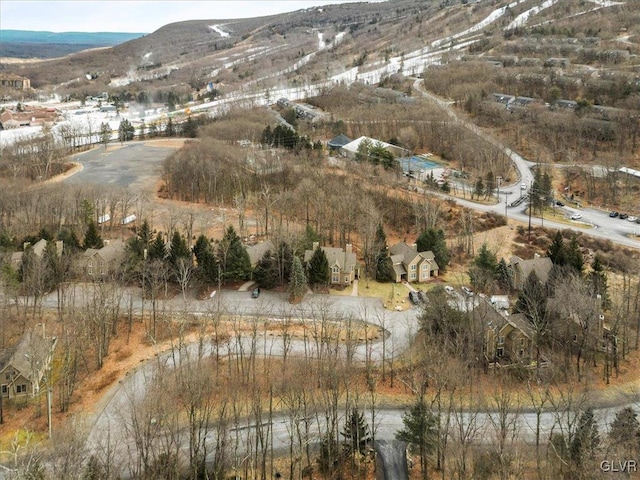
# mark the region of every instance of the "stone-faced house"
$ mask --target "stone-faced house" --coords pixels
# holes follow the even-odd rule
[[[512,274],[513,288],[521,291],[527,278],[532,271],[535,271],[538,278],[544,285],[547,281],[553,264],[549,257],[542,257],[536,254],[533,259],[525,260],[517,256],[512,256],[510,259],[510,263],[509,267]]]
[[[314,242],[312,250],[305,250],[304,259],[305,264],[309,262],[314,252],[318,248],[322,248],[328,260],[330,272],[330,285],[344,286],[352,284],[354,280],[358,275],[357,261],[356,254],[352,252],[352,244],[347,244],[345,249],[330,247],[319,247],[319,242]]]
[[[32,396],[38,393],[41,381],[52,359],[52,353],[56,343],[56,338],[41,335],[32,331],[28,331],[22,337],[17,344],[0,354],[0,394],[5,398],[14,398]]]
[[[389,250],[394,269],[395,279],[397,283],[404,281],[415,283],[425,282],[434,277],[438,276],[439,267],[435,261],[433,251],[418,252],[415,244],[409,245],[404,242],[400,242],[392,246]]]
[[[524,315],[518,314],[504,316],[495,311],[495,315],[488,315],[485,324],[485,356],[488,363],[510,364],[530,364],[535,358],[535,331]]]
[[[126,255],[126,246],[124,242],[120,240],[115,240],[110,242],[100,249],[94,249],[90,248],[86,250],[82,256],[81,263],[81,267],[84,273],[90,277],[97,278],[105,275],[120,266]]]

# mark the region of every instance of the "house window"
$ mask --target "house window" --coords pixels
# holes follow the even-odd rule
[[[573,342],[576,343],[577,343],[578,338],[577,334],[574,334],[573,337]]]
[[[429,275],[428,271],[424,271],[422,277],[424,278],[428,278],[429,276]]]
[[[93,275],[93,263],[94,262],[90,261],[87,266],[87,271],[89,275]]]
[[[345,283],[349,283],[349,277],[348,275],[344,277],[344,281]]]
[[[520,345],[523,346],[524,346],[525,342],[525,340],[526,339],[522,338],[520,340]]]
[[[502,345],[503,344],[505,343],[505,337],[503,336],[499,336],[498,339],[498,344]]]
[[[332,283],[339,283],[339,276],[337,275],[333,275],[332,278]]]
[[[8,386],[5,384],[4,383],[1,387],[1,394],[4,395],[8,395]]]
[[[8,372],[7,374],[6,372],[5,378],[7,381],[11,381],[12,379],[12,372]]]
[[[338,266],[334,266],[332,270],[334,274],[335,273],[339,273],[339,268]]]
[[[504,349],[502,348],[498,348],[496,351],[496,356],[499,357],[503,357],[504,355]]]
[[[417,269],[417,265],[416,264],[412,264],[410,269],[413,271],[415,271]]]
[[[520,357],[523,357],[524,355],[524,350],[522,349],[520,349],[518,353]]]
[[[410,274],[410,279],[415,280],[416,278],[416,273],[414,272]]]
[[[16,385],[16,393],[19,394],[26,393],[27,391],[27,386],[26,384],[22,384],[20,385]]]

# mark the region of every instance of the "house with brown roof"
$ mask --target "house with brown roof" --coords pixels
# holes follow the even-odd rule
[[[425,282],[438,275],[439,268],[436,262],[432,251],[418,252],[416,244],[410,245],[404,242],[399,242],[391,247],[389,250],[394,269],[395,279],[397,283],[404,281],[419,283]]]
[[[330,247],[320,247],[318,242],[314,242],[312,250],[305,250],[304,259],[305,264],[309,262],[315,250],[321,248],[327,257],[330,271],[330,284],[341,286],[351,285],[358,276],[359,272],[356,255],[353,251],[351,244],[346,244],[345,249]]]
[[[15,345],[0,354],[0,394],[5,398],[12,398],[32,396],[38,393],[41,381],[50,364],[56,343],[56,337],[48,337],[28,330]]]
[[[14,89],[19,90],[28,90],[32,87],[30,85],[30,81],[28,78],[19,76],[14,74],[5,74],[0,74],[0,88]]]
[[[510,263],[509,267],[512,273],[513,285],[514,289],[518,290],[522,289],[527,278],[532,271],[535,271],[538,278],[544,285],[547,281],[553,264],[549,257],[542,257],[536,253],[533,259],[525,260],[517,256],[512,256],[510,259]]]
[[[103,276],[119,267],[126,255],[126,244],[121,240],[115,240],[110,242],[100,249],[96,249],[90,248],[85,251],[81,259],[81,269],[90,277],[95,278]]]
[[[271,240],[267,240],[250,246],[246,247],[247,252],[249,256],[252,270],[254,269],[259,261],[261,260],[265,253],[270,251],[275,253],[275,246]]]
[[[486,361],[490,364],[503,366],[515,364],[530,365],[535,358],[535,330],[524,314],[516,314],[510,315],[506,312],[500,312],[487,301],[481,301],[471,313],[482,322],[484,333],[484,349]]]

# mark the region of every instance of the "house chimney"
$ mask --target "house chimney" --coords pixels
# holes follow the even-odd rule
[[[59,241],[56,241],[56,251],[59,257],[60,256],[61,256],[63,252],[64,244],[65,243],[61,240],[57,240]]]
[[[319,248],[319,242],[313,242],[312,250],[314,251]]]
[[[534,259],[538,259],[541,258],[539,254],[538,253],[534,253]]]
[[[345,247],[345,252],[349,254],[352,253],[352,244],[348,243],[347,243]]]
[[[417,243],[413,243],[412,245],[411,243],[411,247],[415,250],[417,250]]]

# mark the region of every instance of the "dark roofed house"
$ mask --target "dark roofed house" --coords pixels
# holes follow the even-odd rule
[[[6,398],[12,398],[35,395],[39,390],[40,383],[51,361],[52,353],[56,343],[56,338],[40,335],[32,331],[27,331],[15,346],[6,350],[0,354],[0,394]]]
[[[538,278],[543,284],[547,282],[553,263],[549,257],[542,257],[536,254],[533,259],[524,260],[517,256],[511,256],[509,268],[510,268],[512,272],[513,285],[516,290],[520,290],[522,289],[527,278],[532,271],[535,271]]]
[[[410,246],[404,242],[399,242],[389,249],[395,275],[395,282],[401,282],[404,280],[411,282],[424,282],[438,275],[439,268],[436,262],[432,251],[418,252],[415,244]]]
[[[267,240],[247,247],[247,252],[249,256],[251,264],[251,268],[254,269],[257,264],[262,258],[267,251],[275,252],[275,246],[271,240]]]
[[[510,103],[514,100],[514,96],[500,93],[493,93],[492,95],[495,101],[502,104],[507,105]]]
[[[577,103],[576,101],[560,99],[556,101],[556,105],[558,108],[574,110],[577,108]]]
[[[345,145],[353,141],[345,135],[341,134],[328,141],[327,145],[330,152],[339,150]]]
[[[485,354],[486,358],[490,363],[509,364],[530,364],[534,359],[535,331],[524,315],[520,314],[505,316],[496,313],[488,318],[485,329]]]
[[[90,248],[86,250],[82,257],[82,266],[88,276],[92,277],[103,276],[119,266],[126,256],[126,246],[124,242],[120,240],[114,240],[100,249],[94,249]]]
[[[314,252],[318,248],[322,248],[328,260],[330,272],[330,284],[344,286],[352,284],[358,273],[356,253],[353,253],[351,244],[347,244],[345,249],[330,247],[319,247],[319,242],[313,242],[313,250],[305,250],[304,259],[305,264],[309,262]]]

